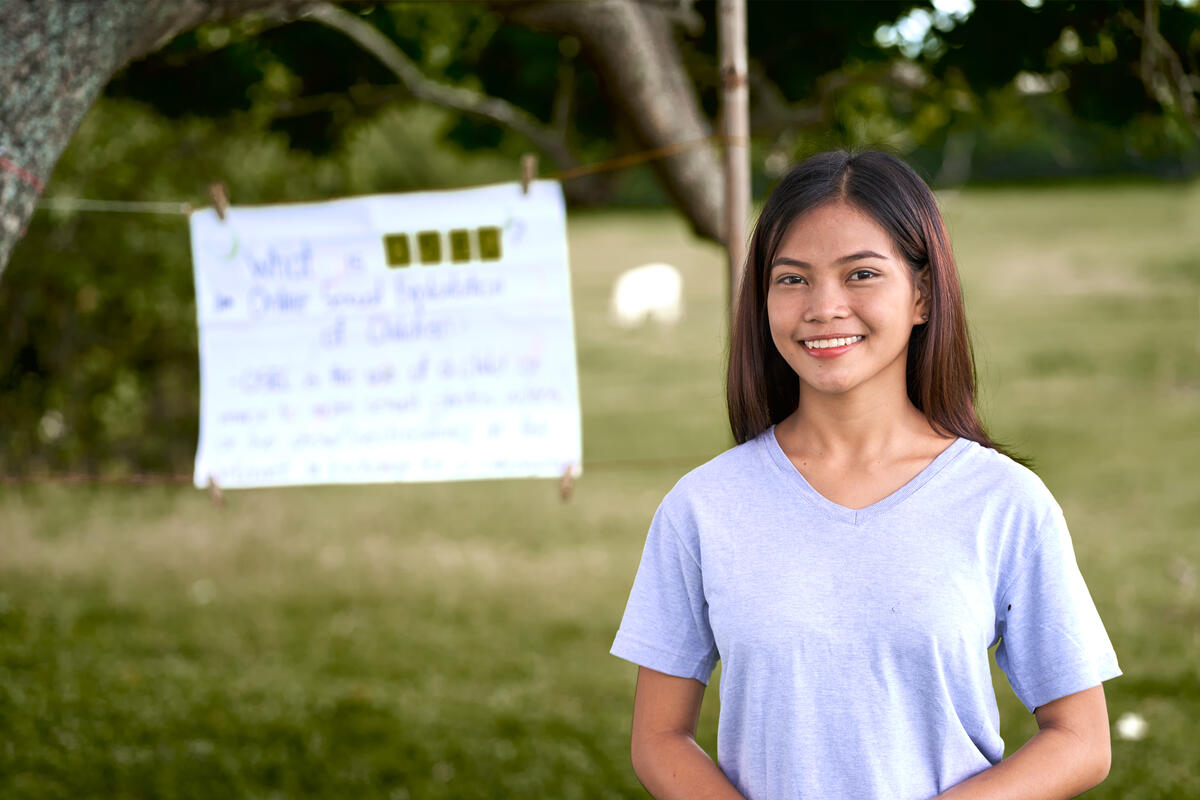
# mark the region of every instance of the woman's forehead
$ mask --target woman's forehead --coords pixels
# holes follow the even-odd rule
[[[813,259],[824,261],[832,261],[865,251],[875,252],[891,258],[898,258],[897,248],[890,234],[866,213],[843,202],[823,204],[788,221],[782,232],[771,261],[784,256],[793,259],[813,263]]]

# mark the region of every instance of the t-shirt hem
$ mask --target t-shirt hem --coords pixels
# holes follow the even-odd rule
[[[698,658],[693,655],[677,653],[646,643],[623,631],[619,631],[610,650],[611,654],[641,666],[674,676],[695,679],[707,686],[717,660],[707,657]]]
[[[1092,687],[1123,674],[1118,665],[1115,653],[1110,652],[1096,661],[1084,662],[1032,687],[1013,687],[1018,698],[1031,714],[1036,708],[1058,699]]]

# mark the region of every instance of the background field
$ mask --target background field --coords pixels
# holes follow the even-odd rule
[[[627,739],[635,668],[607,655],[654,507],[680,474],[729,445],[722,400],[724,308],[721,252],[694,239],[668,211],[573,214],[570,227],[585,433],[585,472],[570,503],[560,503],[554,482],[487,482],[249,491],[231,494],[221,509],[188,487],[0,487],[0,797],[198,797],[581,798],[644,796],[628,766]],[[1200,798],[1200,638],[1198,446],[1200,442],[1200,185],[1087,185],[979,190],[942,197],[964,279],[980,365],[984,409],[995,436],[1031,458],[1068,513],[1080,562],[1127,674],[1106,686],[1111,718],[1135,711],[1150,723],[1142,741],[1115,740],[1112,776],[1089,798]],[[605,318],[610,281],[623,268],[657,260],[679,265],[686,278],[688,315],[676,329],[613,330]],[[1001,676],[997,688],[1010,752],[1034,730]],[[711,751],[718,703],[710,691],[700,732]]]

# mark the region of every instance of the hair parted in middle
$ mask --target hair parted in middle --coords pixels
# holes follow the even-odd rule
[[[771,192],[752,234],[731,333],[727,394],[730,423],[736,443],[746,442],[793,413],[799,404],[799,378],[774,346],[766,309],[771,266],[784,235],[797,218],[825,204],[843,202],[867,215],[889,234],[898,252],[917,278],[927,269],[929,290],[928,321],[913,328],[907,352],[907,395],[938,432],[958,436],[1001,450],[988,436],[975,410],[976,375],[958,274],[945,226],[931,189],[909,166],[893,155],[876,151],[832,151],[816,154],[794,167]]]

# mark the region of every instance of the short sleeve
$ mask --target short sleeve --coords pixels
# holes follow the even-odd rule
[[[689,549],[660,505],[650,526],[642,557],[621,624],[611,650],[612,654],[642,666],[671,675],[694,679],[707,684],[717,660],[717,652],[709,620],[701,566],[698,554]]]
[[[1001,592],[997,608],[1000,639],[996,651],[996,659],[1017,696],[1029,711],[1054,700],[1097,685],[1121,674],[1113,648],[1077,564],[1070,537],[1061,511],[1056,505],[1046,516],[1038,541],[1026,558],[1019,563],[1006,588]]]

